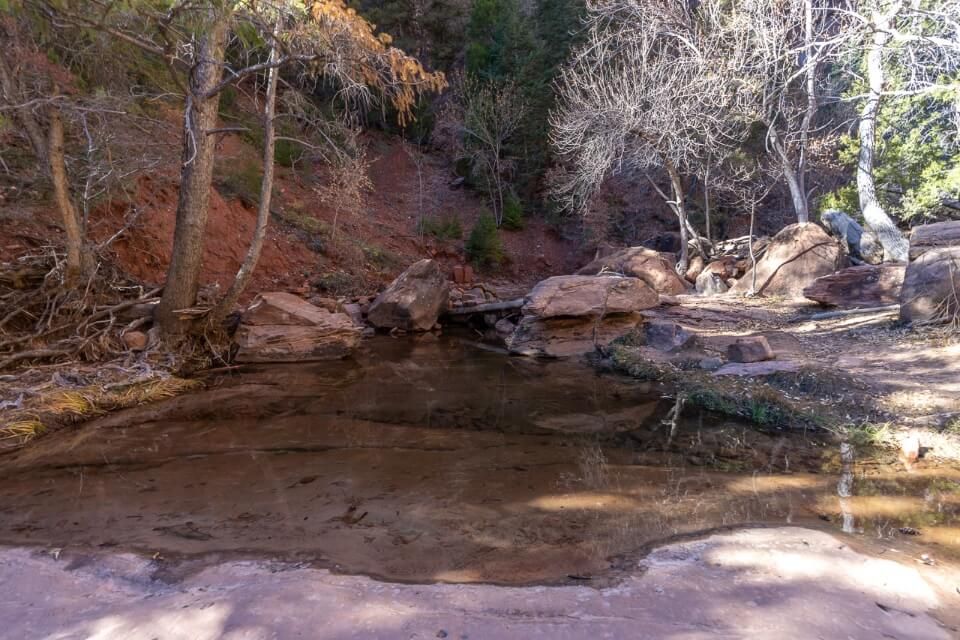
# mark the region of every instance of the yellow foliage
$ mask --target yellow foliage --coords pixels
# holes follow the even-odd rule
[[[349,46],[354,49],[352,56],[341,56],[340,61],[347,59],[351,60],[353,76],[358,77],[368,86],[380,90],[397,110],[400,124],[405,125],[413,119],[413,109],[419,94],[430,91],[439,92],[446,88],[447,82],[443,72],[428,72],[418,60],[392,45],[393,39],[388,33],[375,34],[376,27],[346,5],[345,0],[314,0],[310,8],[310,13],[316,25],[329,38],[339,36],[339,44]]]

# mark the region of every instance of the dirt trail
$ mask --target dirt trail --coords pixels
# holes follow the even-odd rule
[[[809,317],[824,310],[811,302],[715,297],[680,296],[680,305],[662,307],[649,313],[650,317],[672,320],[698,333],[707,349],[721,352],[738,337],[749,335],[765,335],[777,353],[778,360],[796,363],[799,367],[819,372],[826,382],[843,376],[856,383],[849,391],[859,396],[864,406],[896,415],[904,427],[913,424],[941,424],[952,416],[960,417],[960,342],[933,332],[915,332],[901,326],[896,316],[882,313],[816,320]]]

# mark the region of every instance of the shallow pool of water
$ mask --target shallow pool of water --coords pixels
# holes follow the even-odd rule
[[[522,360],[451,338],[370,340],[355,359],[343,362],[250,368],[215,377],[203,392],[124,412],[48,436],[21,451],[0,456],[0,542],[58,548],[135,550],[173,561],[240,556],[300,561],[400,581],[488,582],[510,584],[576,582],[600,584],[635,565],[635,559],[653,544],[724,527],[792,523],[849,534],[850,540],[903,546],[947,558],[960,552],[960,469],[923,463],[911,467],[839,453],[839,447],[819,435],[761,431],[687,406],[675,422],[668,417],[675,403],[654,385],[601,374],[579,362]]]

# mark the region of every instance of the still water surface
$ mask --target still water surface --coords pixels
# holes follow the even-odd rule
[[[399,581],[489,582],[507,584],[583,582],[600,584],[633,567],[648,547],[676,537],[740,525],[796,524],[834,531],[854,543],[946,558],[960,556],[960,469],[922,462],[909,470],[897,462],[860,457],[817,434],[768,432],[687,406],[676,421],[666,419],[674,404],[657,386],[598,373],[580,362],[516,359],[456,339],[373,339],[352,361],[253,368],[211,379],[207,390],[159,404],[118,413],[79,428],[56,433],[19,452],[0,457],[0,542],[53,548],[131,550],[156,555],[158,562],[208,562],[227,557],[251,557],[298,561]]]

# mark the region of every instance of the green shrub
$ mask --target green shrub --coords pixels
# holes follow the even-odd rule
[[[262,180],[262,171],[258,163],[252,162],[247,162],[236,167],[232,167],[218,182],[219,191],[226,197],[237,197],[248,206],[256,206],[260,200],[260,191]]]
[[[301,158],[302,154],[301,145],[291,140],[282,139],[275,141],[274,156],[276,164],[290,168],[294,166],[297,161]]]
[[[504,260],[504,251],[495,220],[490,213],[484,211],[478,219],[470,234],[465,247],[468,259],[479,267],[486,266],[497,266]]]
[[[518,197],[511,193],[505,200],[504,205],[502,221],[501,227],[508,230],[520,230],[524,228],[523,208],[522,204]]]
[[[455,216],[434,219],[426,218],[421,219],[419,233],[432,236],[442,241],[447,240],[460,240],[463,236],[463,229],[460,220]]]

